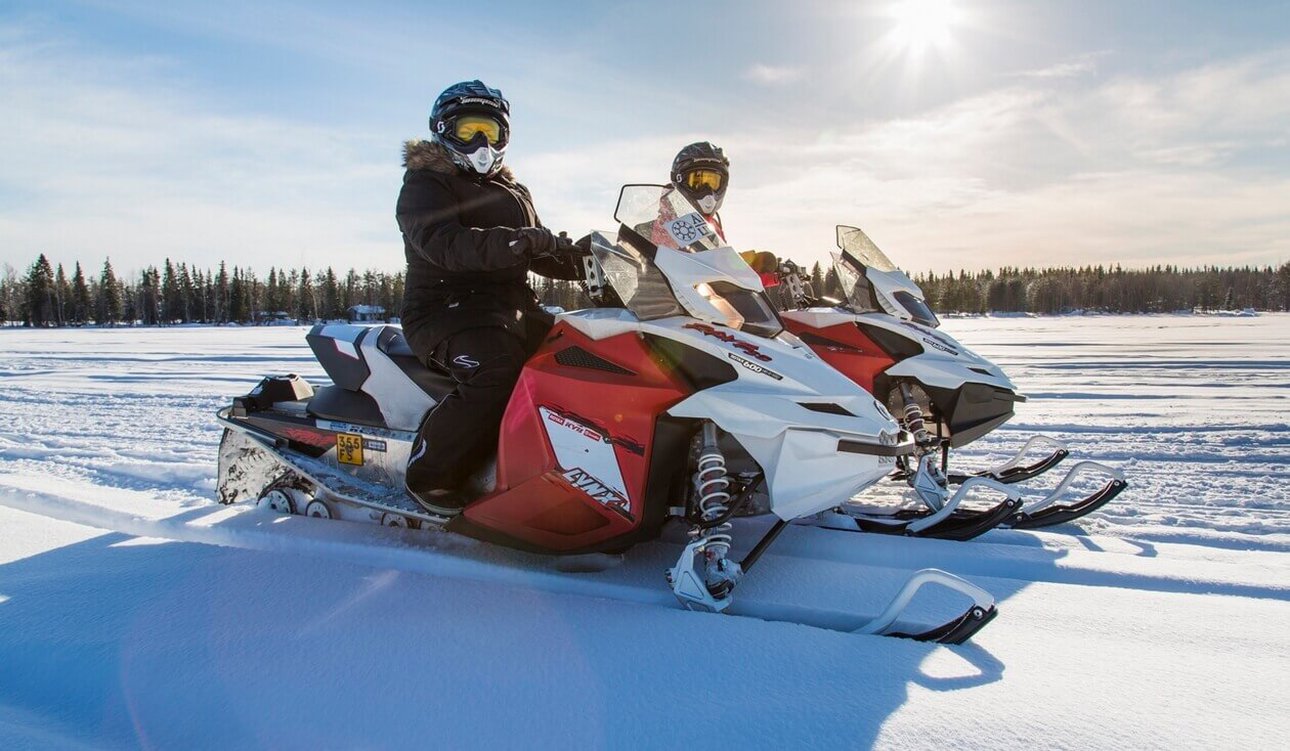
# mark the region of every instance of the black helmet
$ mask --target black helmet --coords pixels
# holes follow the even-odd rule
[[[671,180],[676,189],[692,201],[705,214],[712,214],[720,208],[729,182],[729,161],[719,147],[705,141],[693,143],[682,148],[675,158],[671,170]]]
[[[456,164],[463,169],[490,176],[500,170],[504,152],[509,140],[509,104],[500,91],[489,87],[477,80],[455,84],[444,90],[435,101],[429,118],[432,140],[445,147]]]

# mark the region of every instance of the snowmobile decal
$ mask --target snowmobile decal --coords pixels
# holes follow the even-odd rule
[[[703,236],[712,234],[712,230],[700,213],[692,212],[664,224],[666,231],[677,244],[678,248],[685,248]]]
[[[543,406],[539,408],[545,431],[563,475],[575,486],[603,505],[610,506],[623,513],[629,502],[629,496],[613,446],[600,430],[572,417]]]
[[[720,330],[706,323],[688,323],[684,328],[697,330],[706,336],[710,336],[729,344],[749,355],[764,362],[770,362],[774,358],[761,352],[760,348],[756,345],[740,339],[732,334]]]
[[[757,374],[766,376],[778,381],[783,379],[783,376],[762,366],[745,359],[731,352],[727,354],[728,358],[734,361],[743,367]]]
[[[631,519],[629,501],[612,488],[609,487],[583,469],[575,467],[564,472],[562,476],[576,488],[603,505]]]
[[[415,433],[403,431],[396,431],[377,427],[339,421],[319,419],[316,424],[318,428],[339,433],[352,433],[378,437],[381,439],[411,441]],[[372,443],[383,443],[383,441],[376,441]]]

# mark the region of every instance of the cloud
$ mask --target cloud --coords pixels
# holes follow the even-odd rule
[[[798,81],[804,76],[805,72],[803,68],[790,66],[776,66],[760,63],[755,63],[744,72],[744,78],[759,84],[773,86],[789,84]]]
[[[396,146],[375,159],[377,147],[370,135],[269,117],[214,110],[171,78],[164,61],[120,59],[90,55],[68,45],[12,44],[0,53],[0,91],[8,110],[0,135],[9,144],[0,173],[0,241],[8,262],[24,266],[38,252],[47,252],[54,261],[96,267],[108,255],[123,272],[171,258],[205,266],[221,260],[266,271],[269,265],[310,263],[397,266],[403,253],[390,214],[400,175]]]
[[[832,224],[858,223],[898,261],[915,269],[1097,263],[1280,263],[1290,256],[1290,218],[1283,198],[1290,193],[1285,123],[1290,121],[1290,55],[1274,53],[1208,65],[1160,77],[1122,76],[1074,89],[1055,77],[1036,78],[905,118],[862,122],[794,141],[791,149],[775,131],[747,131],[726,146],[737,171],[723,212],[732,240],[810,260],[823,260],[832,246]]]
[[[1040,69],[1022,72],[1017,77],[1033,79],[1065,79],[1081,77],[1097,71],[1097,60],[1110,54],[1106,52],[1099,52],[1082,55],[1073,60],[1066,61]]]

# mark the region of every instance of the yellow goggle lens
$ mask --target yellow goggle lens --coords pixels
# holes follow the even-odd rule
[[[468,143],[479,133],[484,133],[489,144],[497,145],[501,135],[501,126],[497,121],[491,118],[482,116],[465,116],[457,119],[455,127],[455,136],[457,140]]]
[[[721,173],[711,170],[700,169],[694,170],[686,174],[686,184],[690,189],[695,190],[706,188],[715,191],[720,189],[723,179]]]

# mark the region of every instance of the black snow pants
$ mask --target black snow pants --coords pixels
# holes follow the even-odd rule
[[[550,328],[550,322],[533,315],[528,322],[526,339],[503,327],[472,328],[453,334],[438,343],[431,354],[421,357],[429,367],[449,372],[458,384],[456,390],[431,410],[423,421],[413,445],[406,478],[409,489],[418,493],[440,490],[456,490],[496,452],[501,422],[511,394],[527,359],[541,344]]]

